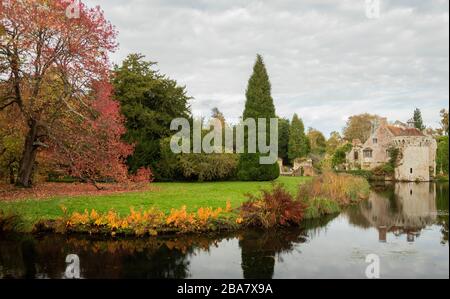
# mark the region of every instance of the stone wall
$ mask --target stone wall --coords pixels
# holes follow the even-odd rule
[[[395,179],[398,181],[417,181],[426,182],[431,180],[430,173],[430,163],[429,149],[425,147],[409,146],[402,149],[402,157],[395,170]]]
[[[431,181],[436,172],[436,156],[437,142],[432,137],[424,136],[426,137],[398,136],[392,142],[393,146],[399,148],[401,157],[395,172],[395,178],[399,181],[417,181],[426,182]]]
[[[301,159],[297,159],[299,160],[294,161],[294,170],[293,175],[296,176],[304,176],[311,177],[315,176],[315,173],[313,165],[313,161],[310,159],[303,161]]]

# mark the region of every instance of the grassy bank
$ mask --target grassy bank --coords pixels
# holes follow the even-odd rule
[[[197,233],[234,230],[249,227],[271,228],[300,225],[304,219],[315,219],[340,212],[342,208],[359,202],[368,197],[370,190],[367,180],[360,177],[328,173],[314,178],[281,177],[275,182],[226,182],[204,183],[154,183],[151,190],[129,193],[36,199],[0,202],[0,229],[29,232],[87,233],[92,234],[131,235],[157,235],[175,233]]]
[[[310,181],[300,185],[298,195],[298,200],[305,202],[307,207],[304,219],[312,219],[331,214],[339,213],[343,207],[359,203],[359,202],[368,198],[370,193],[370,186],[367,180],[362,177],[345,174],[339,174],[327,173]]]
[[[19,216],[23,222],[22,229],[29,231],[39,220],[55,220],[64,216],[61,206],[67,208],[66,215],[78,212],[82,213],[86,210],[90,211],[94,210],[101,214],[113,211],[122,216],[130,215],[130,208],[141,210],[157,209],[168,215],[172,209],[179,209],[186,205],[188,212],[192,213],[203,207],[209,207],[213,209],[226,207],[228,201],[234,209],[247,200],[246,193],[256,194],[262,189],[271,189],[272,182],[215,182],[213,183],[152,183],[152,190],[147,191],[95,196],[91,195],[87,196],[61,197],[42,199],[29,199],[17,201],[0,201],[0,208],[6,215],[11,214]],[[311,180],[307,178],[289,177],[281,177],[275,182],[283,184],[288,191],[295,195],[298,190],[298,185]]]

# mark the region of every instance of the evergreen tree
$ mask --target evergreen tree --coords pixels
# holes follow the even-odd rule
[[[425,130],[426,128],[423,123],[422,115],[420,109],[416,108],[414,112],[414,116],[413,118],[415,126],[415,128],[419,129],[421,131]]]
[[[142,167],[150,167],[156,179],[161,179],[158,163],[161,158],[161,140],[171,136],[170,124],[173,119],[181,117],[190,119],[191,115],[188,103],[190,99],[186,94],[185,87],[178,86],[177,82],[172,80],[152,69],[155,63],[145,61],[145,56],[138,54],[130,54],[123,62],[121,66],[115,66],[113,83],[115,91],[115,98],[120,101],[122,112],[126,119],[127,132],[124,138],[130,143],[136,144],[135,152],[128,160],[128,166],[132,172]]]
[[[284,119],[279,119],[279,136],[278,140],[279,150],[279,156],[283,161],[284,165],[290,163],[288,156],[289,135],[290,134],[289,129],[290,131],[290,120],[286,119],[282,118]]]
[[[257,121],[260,117],[266,119],[267,136],[266,141],[270,140],[269,131],[270,133],[270,119],[276,117],[275,108],[271,94],[271,86],[266,68],[262,56],[258,54],[253,70],[253,74],[249,80],[246,95],[246,102],[243,117],[244,120],[251,118]],[[245,181],[268,181],[273,180],[279,177],[279,168],[277,163],[270,165],[261,165],[260,160],[261,154],[259,153],[253,154],[245,153],[240,155],[240,161],[238,171],[238,179]],[[246,151],[248,148],[247,136],[245,141]]]
[[[310,150],[310,144],[309,140],[306,135],[303,121],[299,118],[297,114],[294,114],[293,120],[292,120],[290,129],[289,144],[288,155],[290,160],[293,162],[295,159],[305,157],[309,154]]]

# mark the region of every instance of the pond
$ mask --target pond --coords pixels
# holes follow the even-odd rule
[[[36,236],[24,235],[0,235],[0,278],[64,278],[67,265],[65,256],[75,253],[79,258],[82,278],[195,278],[203,279],[220,278],[362,278],[366,278],[366,256],[374,254],[380,258],[380,278],[449,278],[449,247],[448,243],[449,205],[449,184],[404,183],[392,185],[374,186],[369,200],[345,210],[341,214],[307,222],[301,228],[272,231],[246,231],[217,236],[186,236],[162,238],[128,239],[119,240],[55,235]]]

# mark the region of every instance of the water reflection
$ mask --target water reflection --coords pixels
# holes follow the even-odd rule
[[[437,224],[442,226],[442,243],[448,242],[448,184],[443,184],[437,185],[433,183],[404,183],[400,184],[376,186],[371,194],[369,199],[358,206],[350,208],[346,212],[349,218],[349,222],[357,226],[364,228],[368,228],[372,227],[378,229],[378,240],[381,242],[387,242],[389,233],[397,237],[405,235],[407,242],[414,242],[416,238],[420,237],[421,231],[433,225]]]
[[[422,184],[399,184],[375,186],[369,200],[358,206],[350,208],[341,214],[305,222],[301,228],[272,231],[246,231],[230,234],[210,236],[194,236],[136,239],[98,239],[90,237],[52,235],[39,236],[21,235],[0,235],[0,278],[63,278],[66,266],[65,259],[68,254],[78,254],[81,262],[81,274],[83,278],[252,278],[303,278],[320,277],[333,278],[350,277],[363,278],[365,267],[365,254],[376,253],[383,257],[385,275],[395,277],[411,276],[416,277],[448,277],[448,199],[449,191],[448,185]]]

